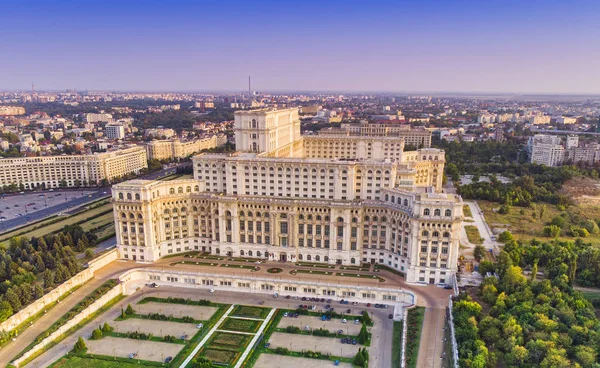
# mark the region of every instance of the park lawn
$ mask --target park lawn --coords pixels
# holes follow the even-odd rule
[[[231,316],[245,317],[263,319],[267,316],[270,310],[269,308],[265,308],[249,306],[239,305],[231,312]]]
[[[75,355],[70,355],[63,357],[49,367],[52,368],[137,368],[147,366],[149,362],[144,362],[144,364],[140,364],[138,360],[131,360],[131,362],[126,362],[121,359],[117,360],[107,360]],[[161,363],[157,364],[151,364],[157,366]]]
[[[353,277],[365,279],[377,279],[381,282],[385,282],[385,279],[376,275],[366,274],[359,274],[342,272],[338,272],[337,274],[336,272],[336,276],[345,277]]]
[[[231,347],[235,347],[237,349],[241,348],[245,348],[245,347],[252,337],[248,335],[235,334],[222,332],[216,332],[209,345],[219,345]]]
[[[482,244],[482,240],[481,236],[477,227],[472,225],[467,225],[466,224],[465,229],[469,242],[473,244]]]
[[[251,320],[239,319],[228,317],[218,329],[225,330],[233,331],[246,332],[253,333],[257,331],[262,321]]]
[[[408,310],[408,314],[407,321],[408,325],[407,332],[407,341],[406,348],[407,348],[405,357],[406,361],[406,366],[410,368],[416,368],[421,338],[422,328],[424,317],[425,307],[416,307]]]
[[[470,207],[467,205],[463,205],[463,213],[465,217],[473,217]]]
[[[81,226],[84,231],[89,231],[89,230],[104,226],[111,223],[114,223],[114,215],[112,211],[94,218],[81,224]]]
[[[525,208],[513,206],[508,214],[499,214],[496,210],[501,206],[498,203],[485,201],[477,201],[480,207],[484,213],[486,221],[491,229],[500,228],[509,230],[517,240],[528,241],[534,238],[541,240],[548,239],[543,236],[543,228],[555,217],[566,213],[568,218],[573,216],[585,219],[596,219],[600,218],[600,206],[575,205],[567,207],[565,211],[559,211],[555,205],[539,203],[535,205],[536,218],[533,217],[534,208]],[[585,242],[600,246],[600,233],[581,239]],[[564,229],[562,236],[553,239],[564,241],[572,241],[576,238],[566,236]],[[539,218],[540,210],[542,205],[546,206],[545,212],[542,219]],[[520,214],[522,209],[525,214]]]
[[[112,203],[108,203],[101,206],[81,212],[73,216],[68,217],[61,221],[43,226],[37,229],[34,228],[41,224],[33,225],[30,227],[19,229],[4,235],[2,238],[3,243],[1,245],[6,245],[9,239],[21,233],[26,233],[22,236],[33,237],[40,237],[53,232],[60,230],[65,226],[74,224],[87,219],[90,221],[96,216],[100,217],[105,216],[100,214],[107,211],[112,210]],[[107,214],[112,218],[112,212]]]
[[[297,273],[309,274],[322,275],[330,275],[330,276],[334,274],[334,272],[328,271],[311,270],[297,269],[295,270],[293,270]]]

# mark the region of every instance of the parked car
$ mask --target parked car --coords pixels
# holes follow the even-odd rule
[[[393,319],[393,314],[389,314],[388,317],[389,319]]]
[[[346,312],[348,314],[352,313],[351,312],[351,309],[347,309]]]
[[[165,363],[169,363],[173,358],[170,356],[169,356],[165,359]]]
[[[151,285],[150,283],[150,287],[154,288],[158,288],[160,286],[156,283],[152,283]]]
[[[357,344],[357,340],[355,339],[352,340],[352,345],[356,345]]]
[[[130,360],[131,359],[135,359],[133,358],[137,357],[138,353],[136,352],[132,353],[129,355]]]
[[[347,323],[347,320],[346,319],[342,319],[342,323]]]

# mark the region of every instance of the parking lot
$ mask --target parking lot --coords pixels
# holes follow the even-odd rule
[[[169,356],[174,357],[183,349],[185,345],[150,341],[129,339],[109,337],[105,337],[99,340],[87,340],[86,345],[88,349],[87,353],[116,357],[129,358],[131,353],[137,353],[136,358],[149,361],[162,362]]]
[[[318,351],[322,353],[326,353],[337,356],[346,357],[354,357],[362,345],[342,344],[341,339],[336,338],[312,336],[274,332],[270,337],[269,342],[272,348],[282,347],[294,351],[301,351],[305,350]]]
[[[176,304],[170,304],[154,302],[147,302],[149,303],[137,304],[135,306],[135,310],[137,314],[142,314],[147,315],[153,313],[157,313],[177,318],[181,318],[187,316],[191,317],[197,320],[207,320],[219,309],[215,307],[200,306]]]
[[[300,315],[299,318],[283,317],[277,327],[284,328],[291,326],[295,326],[305,330],[306,325],[311,329],[317,329],[322,328],[335,333],[340,330],[342,330],[344,335],[358,335],[361,328],[361,324],[354,324],[354,318],[348,318],[347,323],[343,323],[342,319],[333,318],[329,321],[322,321],[322,319],[318,317]]]
[[[266,368],[287,368],[292,367],[315,368],[325,368],[334,366],[334,362],[330,361],[295,357],[270,354],[261,354],[256,362],[255,367]],[[353,368],[352,364],[346,363],[339,363],[338,367],[347,368]]]
[[[98,189],[94,190],[77,190],[49,191],[30,193],[12,195],[8,195],[4,197],[0,197],[0,217],[8,220],[19,217],[30,215],[36,212],[55,205],[65,203],[80,198],[84,198],[97,193]]]

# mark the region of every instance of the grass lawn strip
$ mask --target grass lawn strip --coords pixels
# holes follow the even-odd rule
[[[467,204],[463,205],[463,213],[465,217],[470,217],[472,218],[473,216],[470,208],[469,205],[465,205]]]
[[[213,344],[239,348],[245,348],[250,340],[249,335],[237,334],[222,332],[219,331],[214,334],[209,346]]]
[[[254,353],[257,343],[263,337],[264,337],[263,333],[271,326],[272,326],[273,316],[277,313],[277,309],[271,309],[268,314],[265,320],[262,322],[258,331],[252,339],[249,346],[245,350],[240,358],[236,363],[235,368],[239,368],[243,366],[247,368],[246,361],[249,355],[252,356]]]
[[[408,323],[406,350],[406,367],[412,368],[416,368],[417,363],[424,316],[425,311],[425,307],[416,307],[408,310],[407,325]]]
[[[336,272],[336,276],[347,277],[354,277],[366,279],[377,279],[381,282],[385,282],[385,279],[376,275],[364,274],[358,274],[342,272],[338,272],[337,274]]]
[[[255,333],[258,329],[260,325],[260,321],[256,320],[243,319],[231,317],[228,317],[220,327],[219,325],[219,330],[230,331],[237,331],[242,332]]]
[[[200,355],[204,357],[214,363],[219,364],[223,364],[229,366],[235,361],[240,353],[236,351],[227,349],[219,349],[210,347],[203,350]]]
[[[469,242],[473,244],[482,244],[483,242],[481,236],[477,227],[473,225],[467,225],[464,227],[468,238]]]
[[[231,315],[237,317],[245,317],[259,319],[265,319],[268,314],[270,310],[269,308],[265,308],[250,306],[238,305],[234,310]]]
[[[241,264],[235,264],[223,263],[225,264],[221,264],[220,267],[225,267],[229,268],[242,269],[256,270],[260,269],[260,267]]]
[[[138,368],[141,366],[162,366],[162,363],[122,358],[117,358],[105,356],[97,356],[89,354],[81,355],[77,355],[71,353],[61,358],[50,366],[50,368],[130,368]]]
[[[327,271],[311,270],[298,269],[290,271],[290,273],[301,273],[306,274],[325,275],[333,275],[334,273],[330,271]]]
[[[392,349],[392,367],[400,367],[401,353],[402,341],[402,337],[403,321],[394,321],[393,326]]]

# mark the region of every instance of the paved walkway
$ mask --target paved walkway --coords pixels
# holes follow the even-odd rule
[[[268,323],[271,319],[273,315],[276,311],[276,309],[271,309],[271,310],[264,321],[263,322],[248,346],[247,347],[242,355],[238,360],[237,363],[234,368],[240,368],[244,362],[249,353],[253,350],[255,344],[258,339],[262,334]]]
[[[444,350],[443,347],[443,342],[444,336],[443,332],[445,313],[445,308],[431,308],[427,307],[425,311],[418,357],[417,364],[416,366],[420,368],[441,368],[443,360],[441,358]]]
[[[225,313],[213,327],[209,332],[193,350],[184,361],[180,366],[180,368],[185,368],[190,362],[206,342],[214,333],[218,328],[234,309],[234,305],[231,305]]]

